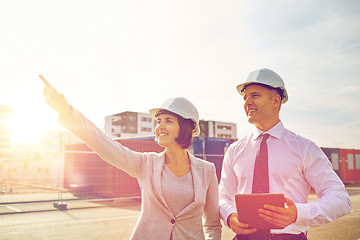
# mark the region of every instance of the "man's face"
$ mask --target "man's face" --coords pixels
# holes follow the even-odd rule
[[[250,123],[255,124],[256,127],[262,130],[268,130],[268,127],[274,126],[279,121],[278,116],[278,111],[279,111],[277,102],[280,98],[280,102],[281,100],[279,95],[277,95],[275,90],[272,90],[257,84],[253,84],[246,87],[243,93],[244,105],[245,112]]]

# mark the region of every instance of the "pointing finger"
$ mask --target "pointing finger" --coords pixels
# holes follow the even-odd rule
[[[50,88],[55,90],[45,78],[40,74],[39,76],[45,85]]]

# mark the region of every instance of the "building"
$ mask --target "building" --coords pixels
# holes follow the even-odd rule
[[[114,138],[123,138],[132,137],[147,136],[154,135],[155,124],[156,125],[155,121],[149,113],[144,113],[128,111],[108,116],[105,117],[105,128],[104,126],[105,133]]]
[[[200,135],[206,137],[222,138],[229,139],[236,139],[237,137],[236,123],[221,122],[219,121],[211,121],[200,120],[199,124],[200,126]]]
[[[110,136],[114,138],[122,138],[133,137],[150,136],[154,135],[154,131],[156,124],[155,120],[153,119],[151,115],[147,113],[143,113],[126,111],[124,112],[108,116],[105,117],[105,132]],[[199,120],[200,128],[201,132],[200,135],[206,137],[210,137],[232,139],[237,139],[236,123],[232,123],[224,122]]]
[[[0,106],[0,149],[8,149],[11,147],[12,141],[12,136],[11,121],[13,117],[13,107],[7,106]]]
[[[61,185],[63,180],[64,154],[65,145],[72,144],[83,143],[80,139],[71,133],[66,131],[44,131],[41,135],[38,143],[14,143],[9,150],[10,154],[0,162],[0,178],[7,180],[16,181],[23,183],[33,183],[43,185]]]
[[[71,132],[65,131],[48,130],[42,133],[39,139],[39,147],[41,155],[41,159],[37,161],[33,161],[31,164],[31,170],[34,174],[33,179],[37,182],[53,185],[59,185],[63,182],[64,156],[65,145],[72,144],[78,144],[84,142],[81,140]]]
[[[82,143],[82,140],[81,140],[71,132],[67,131],[47,130],[42,133],[39,138],[39,145],[42,151],[45,152],[59,152],[63,151],[65,145]]]

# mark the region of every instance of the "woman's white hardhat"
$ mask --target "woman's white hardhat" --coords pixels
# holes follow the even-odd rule
[[[245,94],[243,92],[247,85],[254,83],[266,85],[275,88],[279,88],[283,91],[282,98],[282,103],[283,103],[287,102],[288,98],[288,96],[284,83],[282,79],[278,74],[271,70],[269,69],[264,68],[257,70],[250,73],[246,81],[246,82],[243,83],[237,86],[237,90],[241,95]]]
[[[193,136],[196,136],[200,134],[199,123],[199,116],[198,112],[196,108],[190,101],[185,98],[181,97],[176,97],[178,98],[170,98],[165,101],[161,106],[157,108],[151,109],[149,111],[153,118],[156,119],[156,115],[158,114],[160,110],[166,110],[176,114],[186,119],[190,119],[195,123],[195,127],[193,131]]]

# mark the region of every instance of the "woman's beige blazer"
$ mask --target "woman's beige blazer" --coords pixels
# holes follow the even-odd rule
[[[130,150],[114,140],[93,124],[78,111],[74,108],[72,115],[63,119],[59,118],[59,123],[79,137],[94,151],[104,160],[118,168],[137,178],[141,189],[142,200],[141,203],[141,212],[138,221],[132,234],[131,239],[144,239],[169,240],[171,235],[173,240],[221,239],[221,227],[219,211],[218,183],[214,164],[195,157],[189,153],[189,158],[191,162],[191,171],[193,178],[195,194],[195,198],[193,202],[180,212],[178,215],[174,216],[166,203],[162,192],[161,183],[161,175],[165,160],[165,153],[141,153]]]

